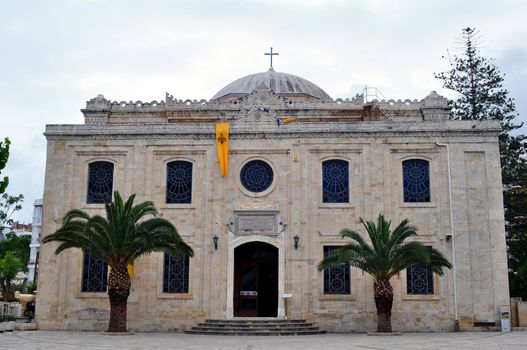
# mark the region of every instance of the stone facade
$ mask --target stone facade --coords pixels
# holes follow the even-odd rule
[[[288,318],[302,318],[318,322],[322,328],[337,332],[374,331],[376,322],[372,278],[351,267],[351,295],[326,295],[323,289],[323,274],[315,268],[322,258],[324,245],[341,245],[340,229],[351,228],[363,232],[358,218],[373,219],[381,212],[396,224],[406,217],[419,230],[418,240],[439,249],[456,266],[442,277],[434,276],[434,293],[427,295],[407,295],[405,272],[392,279],[395,293],[392,323],[395,331],[452,331],[457,316],[461,330],[498,321],[500,305],[508,301],[508,286],[498,140],[499,122],[447,121],[448,110],[446,100],[434,93],[420,101],[375,101],[367,104],[360,95],[350,100],[324,100],[300,95],[286,97],[263,87],[244,95],[226,96],[210,101],[179,101],[169,95],[161,102],[111,102],[100,95],[87,102],[84,125],[48,125],[45,132],[48,142],[42,230],[43,238],[59,227],[63,215],[72,208],[79,208],[93,214],[103,211],[101,204],[86,204],[88,163],[95,161],[108,161],[114,164],[114,189],[127,196],[136,192],[138,200],[154,200],[161,216],[172,222],[196,254],[190,261],[188,294],[163,293],[163,253],[152,254],[137,260],[129,304],[128,324],[131,330],[181,330],[206,318],[234,318],[234,249],[248,242],[264,242],[278,248],[278,318],[283,318],[286,311],[282,294],[291,293],[287,308]],[[82,254],[81,250],[69,250],[55,257],[53,243],[41,246],[37,308],[38,329],[98,330],[104,328],[110,313],[106,293],[81,293]],[[349,162],[350,203],[322,203],[322,161],[339,158]],[[430,202],[404,203],[402,186],[402,161],[415,158],[427,160],[430,165]],[[192,200],[190,204],[169,204],[165,202],[166,164],[175,159],[193,163]],[[256,194],[247,191],[240,182],[240,171],[244,164],[255,159],[266,161],[274,171],[273,183],[266,191]],[[242,212],[272,212],[279,216],[270,232],[239,234],[232,225],[232,216]],[[229,152],[229,175],[223,178],[218,167],[214,123],[220,120],[230,123]],[[286,124],[277,120],[285,117],[296,119]],[[294,236],[298,236],[298,247],[294,247]],[[218,236],[216,250],[212,238]]]

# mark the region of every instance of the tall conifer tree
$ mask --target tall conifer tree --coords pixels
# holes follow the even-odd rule
[[[514,185],[520,171],[525,165],[524,156],[526,152],[525,135],[511,135],[511,131],[521,128],[523,123],[518,124],[513,121],[518,116],[514,99],[509,96],[508,90],[503,87],[504,76],[495,65],[493,59],[481,56],[478,46],[478,32],[473,28],[468,27],[463,29],[460,38],[463,48],[461,53],[447,56],[451,70],[435,74],[436,78],[443,80],[443,87],[456,91],[460,95],[455,99],[450,101],[452,119],[469,120],[478,120],[495,119],[500,120],[502,131],[500,135],[500,148],[503,183],[507,185]]]
[[[459,92],[458,98],[449,102],[452,108],[451,115],[452,119],[473,120],[498,119],[501,123],[502,131],[499,138],[502,173],[504,188],[505,226],[507,238],[509,263],[511,296],[518,296],[527,297],[527,254],[525,250],[527,246],[527,212],[527,165],[525,160],[526,148],[524,135],[511,135],[511,132],[522,127],[523,123],[517,124],[513,121],[517,114],[514,100],[508,94],[508,90],[503,88],[504,77],[491,59],[481,56],[478,47],[478,32],[473,28],[464,28],[460,38],[463,49],[461,54],[448,57],[451,69],[434,76],[444,81],[443,87]]]

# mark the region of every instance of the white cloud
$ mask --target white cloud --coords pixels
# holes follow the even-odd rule
[[[9,192],[26,194],[26,204],[20,219],[30,221],[32,200],[42,195],[45,152],[44,125],[48,123],[83,123],[80,110],[87,100],[100,93],[113,100],[161,100],[166,90],[178,98],[207,99],[228,83],[244,75],[266,70],[269,60],[262,54],[272,46],[281,54],[274,61],[275,69],[302,76],[320,86],[333,97],[352,97],[367,85],[378,87],[387,98],[422,99],[432,90],[452,95],[441,88],[441,84],[432,74],[449,68],[441,57],[453,44],[462,27],[473,26],[481,30],[483,55],[496,58],[501,71],[508,74],[506,84],[517,101],[522,120],[527,120],[527,103],[523,101],[527,68],[526,16],[527,4],[520,0],[496,1],[381,1],[328,0],[174,1],[165,0],[139,1],[58,1],[52,2],[1,2],[0,7],[0,101],[2,106],[0,137],[9,136],[13,142],[13,152],[6,171],[12,178]]]

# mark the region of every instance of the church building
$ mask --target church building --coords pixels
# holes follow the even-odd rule
[[[501,129],[498,121],[450,121],[447,100],[433,91],[422,100],[368,100],[361,94],[349,99],[331,98],[322,88],[301,77],[272,70],[268,71],[245,76],[220,89],[210,100],[180,100],[167,93],[163,101],[112,101],[101,95],[87,101],[82,125],[46,125],[47,157],[43,205],[42,238],[57,230],[66,211],[77,208],[92,214],[103,213],[105,200],[117,189],[125,198],[136,193],[136,203],[152,199],[162,217],[173,223],[182,237],[195,250],[195,257],[151,253],[135,262],[128,308],[128,325],[131,330],[158,331],[180,331],[206,319],[264,318],[269,319],[306,319],[331,332],[356,332],[375,331],[376,311],[373,296],[373,279],[359,269],[345,265],[319,272],[316,265],[337,247],[346,243],[338,234],[344,227],[366,234],[359,220],[375,220],[380,212],[395,225],[407,218],[419,233],[414,239],[441,251],[455,267],[440,276],[421,266],[408,269],[391,279],[394,290],[392,324],[395,331],[449,331],[458,323],[462,331],[497,325],[501,308],[508,304],[508,284],[498,138]],[[108,267],[88,252],[73,249],[54,255],[55,243],[41,246],[36,318],[38,330],[103,330],[109,320],[109,303],[106,291]]]

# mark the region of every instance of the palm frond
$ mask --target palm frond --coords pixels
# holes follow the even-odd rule
[[[52,234],[44,238],[43,243],[56,241],[61,243],[56,249],[56,254],[70,248],[80,248],[85,249],[104,260],[108,265],[113,266],[118,263],[130,263],[142,255],[157,251],[167,251],[173,254],[185,253],[193,257],[194,251],[182,239],[173,225],[165,219],[155,217],[147,220],[142,221],[146,216],[158,214],[152,201],[147,201],[134,205],[135,195],[131,195],[125,202],[118,192],[114,192],[114,201],[105,204],[106,218],[99,215],[91,216],[82,211],[74,209],[68,212],[63,219],[63,225]]]
[[[404,219],[393,231],[390,238],[388,242],[388,245],[391,249],[401,243],[409,237],[417,235],[416,228],[409,225],[408,219]]]
[[[434,248],[431,248],[430,251],[430,262],[431,262],[429,267],[436,273],[440,275],[444,274],[443,268],[447,268],[450,269],[452,268],[452,264],[443,256],[443,254]]]
[[[343,246],[321,261],[318,266],[319,270],[333,267],[343,263],[348,263],[368,273],[377,278],[388,279],[397,273],[411,266],[425,266],[442,275],[444,267],[451,268],[451,263],[437,250],[415,241],[411,242],[404,242],[409,238],[417,234],[415,227],[409,225],[408,220],[403,220],[392,232],[391,228],[391,221],[385,219],[384,215],[380,214],[377,218],[377,222],[360,220],[372,244],[368,244],[358,232],[348,229],[342,230],[340,234],[343,239],[351,239],[352,243]]]

